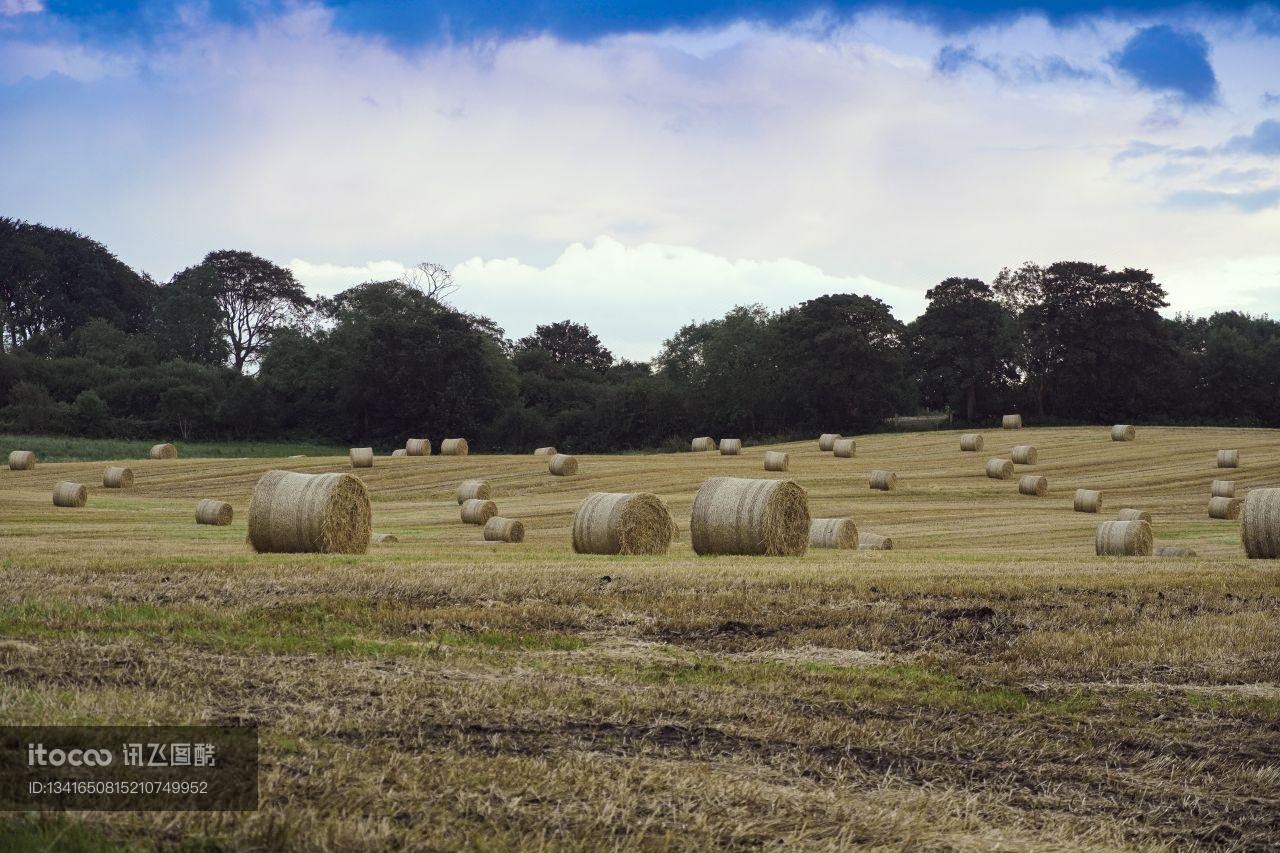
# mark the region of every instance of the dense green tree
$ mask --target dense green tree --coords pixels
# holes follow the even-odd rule
[[[226,364],[231,357],[231,340],[226,331],[226,318],[219,297],[220,280],[213,267],[202,264],[179,272],[158,294],[150,328],[158,356],[162,359],[179,359],[207,365]]]
[[[209,253],[200,265],[213,274],[214,295],[220,309],[222,329],[230,348],[233,369],[242,373],[245,365],[257,361],[268,346],[272,335],[282,328],[301,326],[313,304],[291,272],[249,252],[224,250]]]
[[[537,326],[534,333],[516,342],[515,350],[518,359],[521,354],[536,352],[544,354],[549,363],[565,368],[581,368],[603,373],[613,364],[614,359],[612,353],[602,345],[598,337],[585,325],[566,320],[557,323]]]

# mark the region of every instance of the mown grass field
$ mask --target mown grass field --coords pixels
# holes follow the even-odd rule
[[[792,445],[789,475],[763,473],[759,446],[741,455],[582,456],[577,477],[552,478],[534,456],[385,458],[361,474],[373,493],[374,529],[400,538],[363,556],[252,555],[244,541],[248,494],[263,470],[348,471],[346,458],[134,460],[136,487],[123,493],[100,489],[103,462],[44,464],[29,472],[0,471],[0,719],[19,724],[258,722],[262,728],[261,810],[251,813],[8,815],[0,846],[58,844],[79,849],[557,849],[874,846],[901,849],[1271,849],[1280,842],[1280,563],[1244,559],[1237,522],[1207,519],[1210,480],[1235,479],[1238,490],[1280,483],[1280,432],[1256,430],[1140,428],[1135,443],[1117,443],[1100,427],[985,431],[985,451],[961,454],[956,432],[863,436],[852,460],[819,453],[815,441]],[[689,509],[700,481],[718,475],[792,477],[808,490],[813,516],[853,515],[861,530],[892,535],[892,552],[812,551],[802,559],[695,557],[688,544]],[[669,504],[682,532],[668,557],[577,557],[568,546],[571,513],[587,492],[652,490]],[[1157,543],[1192,546],[1194,559],[1094,557],[1093,528],[1125,505],[1152,511]],[[529,537],[520,545],[479,544],[479,528],[460,524],[453,489],[466,477],[488,478],[501,513],[525,521]],[[986,479],[982,465],[1017,442],[1035,444],[1049,487],[1046,498],[1018,496],[1015,482]],[[237,520],[230,528],[196,527],[193,505],[206,496],[233,502]],[[91,486],[86,509],[52,508],[51,484],[63,478]],[[1071,511],[1075,487],[1102,488],[1105,511],[1096,517]],[[897,492],[868,491],[867,469],[896,469]],[[1242,467],[1229,473],[1213,467],[1217,448],[1240,448]]]

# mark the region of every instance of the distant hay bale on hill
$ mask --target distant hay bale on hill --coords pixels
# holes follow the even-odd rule
[[[351,448],[349,451],[350,463],[353,468],[372,468],[374,460],[373,448],[369,447],[362,448]]]
[[[203,499],[197,505],[195,513],[196,524],[207,525],[226,526],[232,523],[234,514],[232,505],[223,501],[212,499]]]
[[[979,434],[963,434],[960,439],[960,448],[962,452],[976,452],[982,450],[984,443],[983,436]]]
[[[871,533],[860,533],[858,539],[858,550],[893,550],[893,541],[891,537],[883,535]]]
[[[103,484],[104,488],[131,488],[134,483],[134,476],[131,468],[118,466],[110,466],[105,469],[103,476]]]
[[[394,458],[403,458],[409,455],[405,448],[399,448],[392,451],[391,456]]]
[[[716,554],[787,556],[802,556],[808,545],[810,519],[806,492],[792,480],[752,479],[717,477],[706,480],[700,487],[693,502],[691,522],[691,539],[694,551],[699,555]]]
[[[27,450],[14,450],[9,455],[9,466],[11,470],[33,470],[36,466],[37,459],[35,453]]]
[[[371,537],[371,544],[376,545],[381,545],[398,543],[398,538],[395,534],[381,533],[374,533]]]
[[[522,521],[495,516],[486,521],[483,531],[483,537],[485,541],[519,543],[524,541],[525,535],[525,528]]]
[[[1117,519],[1124,521],[1145,521],[1148,523],[1152,523],[1152,514],[1148,511],[1132,508],[1121,508],[1117,514]]]
[[[1275,559],[1280,556],[1280,488],[1261,488],[1250,490],[1245,500],[1241,514],[1241,538],[1247,557],[1254,559]]]
[[[1081,489],[1077,489],[1075,493],[1073,505],[1074,511],[1088,513],[1096,513],[1101,511],[1102,505],[1102,492],[1095,490]]]
[[[856,453],[856,441],[851,438],[843,438],[833,441],[833,452],[835,457],[840,458],[853,458]]]
[[[460,512],[461,521],[468,524],[483,525],[498,513],[496,505],[492,500],[474,499],[465,500],[461,505]]]
[[[1218,519],[1233,520],[1239,517],[1243,503],[1242,499],[1231,497],[1212,497],[1209,502],[1208,509],[1208,517],[1212,519]]]
[[[1155,551],[1155,555],[1161,557],[1193,557],[1197,556],[1195,551],[1189,548],[1178,546],[1161,546]]]
[[[857,549],[859,542],[859,537],[856,523],[850,518],[820,518],[811,520],[809,532],[809,548]]]
[[[647,493],[598,493],[589,494],[582,502],[575,513],[572,524],[572,547],[576,554],[666,554],[675,530],[668,508],[657,496]]]
[[[710,451],[716,449],[716,443],[713,438],[706,436],[694,438],[691,443],[691,451],[695,452]]]
[[[1121,442],[1134,441],[1136,432],[1134,426],[1126,424],[1116,424],[1111,429],[1111,437],[1113,441]]]
[[[432,451],[430,439],[425,438],[408,438],[405,447],[405,455],[412,456],[430,456]]]
[[[452,456],[467,456],[469,453],[469,446],[466,438],[446,438],[441,442],[440,449],[441,455]]]
[[[1004,480],[1013,476],[1014,472],[1014,464],[1011,460],[1000,458],[991,458],[987,460],[985,471],[987,477],[999,480]]]
[[[830,452],[833,450],[835,441],[843,437],[839,434],[833,433],[823,433],[819,439],[819,450],[823,452]]]
[[[458,504],[460,505],[471,499],[488,500],[491,496],[491,490],[489,485],[486,481],[479,479],[469,479],[461,482],[458,487],[456,495]]]
[[[1140,520],[1128,521],[1115,520],[1102,522],[1097,529],[1095,537],[1095,551],[1097,556],[1151,556],[1153,543],[1151,527],[1148,522]]]
[[[1033,496],[1044,496],[1047,492],[1047,478],[1042,475],[1024,475],[1019,478],[1018,487],[1019,494]]]
[[[732,438],[722,438],[719,443],[719,451],[721,455],[740,455],[742,448],[742,443],[740,439]]]
[[[53,505],[60,507],[75,508],[85,507],[87,500],[87,489],[83,484],[67,481],[61,481],[54,486],[52,497]]]
[[[1235,496],[1235,481],[1219,480],[1214,479],[1211,485],[1211,497],[1225,497],[1229,498]]]
[[[264,473],[255,486],[249,507],[248,524],[248,540],[254,551],[261,553],[330,553],[361,554],[366,552],[370,540],[371,510],[367,489],[359,478],[347,473],[308,474],[275,470]]]
[[[1011,450],[1011,459],[1013,463],[1020,465],[1033,465],[1037,464],[1038,458],[1038,453],[1035,447],[1030,445],[1015,445]]]
[[[1217,450],[1216,467],[1221,468],[1237,468],[1239,465],[1239,450]]]
[[[870,490],[887,491],[891,491],[896,489],[897,481],[897,476],[895,472],[883,469],[872,469],[867,476]]]
[[[534,449],[533,455],[537,457],[551,457],[557,455],[558,452],[554,446],[545,446]]]
[[[149,459],[154,460],[165,460],[177,458],[178,454],[176,447],[172,444],[164,443],[154,445],[150,448],[149,455]]]
[[[772,472],[786,472],[789,468],[789,454],[785,452],[773,451],[766,451],[764,454],[764,470]]]
[[[1002,421],[1002,429],[1022,429],[1022,418],[1020,414],[1008,414],[1003,416]]]
[[[563,454],[556,454],[548,460],[548,469],[551,474],[557,476],[572,476],[578,471],[578,462],[574,456]]]

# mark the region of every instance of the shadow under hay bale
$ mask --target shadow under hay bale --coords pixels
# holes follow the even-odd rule
[[[265,473],[255,485],[248,513],[248,540],[254,551],[261,553],[330,553],[361,554],[366,552],[370,541],[371,510],[367,489],[359,478],[347,473],[308,474],[275,470]]]
[[[1136,433],[1134,426],[1126,424],[1116,424],[1111,429],[1111,440],[1120,442],[1134,441]]]
[[[461,482],[457,489],[456,495],[457,503],[460,505],[471,499],[477,499],[486,500],[491,498],[491,490],[489,485],[486,481],[479,479],[469,479]]]
[[[525,535],[525,525],[518,520],[495,516],[485,523],[483,537],[485,541],[519,543],[524,541]]]
[[[771,451],[764,452],[764,470],[772,472],[785,472],[789,470],[789,454],[785,452]]]
[[[82,484],[66,481],[56,483],[52,495],[52,504],[59,507],[74,508],[84,507],[87,502],[87,488]]]
[[[24,450],[14,450],[9,455],[9,468],[14,471],[25,470],[33,470],[36,466],[37,460],[35,452]]]
[[[197,505],[195,513],[196,524],[222,526],[231,525],[234,514],[232,507],[229,503],[213,499],[203,499]]]
[[[1150,523],[1141,520],[1127,521],[1114,520],[1099,523],[1095,536],[1095,551],[1097,556],[1152,556],[1152,533]]]
[[[132,471],[129,467],[114,466],[110,466],[105,469],[103,476],[103,484],[104,488],[118,489],[131,488],[134,483],[134,476]]]
[[[1042,475],[1024,475],[1019,478],[1018,487],[1019,494],[1030,496],[1044,496],[1047,492],[1047,478]]]
[[[986,461],[985,473],[988,478],[1000,480],[1006,480],[1013,476],[1014,472],[1014,463],[1010,460],[999,458],[991,458]]]
[[[811,520],[809,534],[809,548],[856,549],[859,544],[859,537],[856,523],[850,518],[820,518]]]
[[[982,451],[984,444],[984,440],[982,435],[978,434],[965,434],[960,437],[960,448],[962,452],[973,452]]]
[[[1038,461],[1038,453],[1035,447],[1030,445],[1016,445],[1011,450],[1011,461],[1016,464],[1021,465],[1035,465]]]
[[[576,510],[572,523],[572,547],[576,554],[666,554],[675,535],[675,526],[666,505],[655,495],[647,493],[592,493],[585,498]]]
[[[473,498],[462,502],[460,509],[460,518],[463,523],[479,525],[484,525],[497,514],[496,504],[491,500]]]
[[[548,460],[548,469],[550,474],[557,476],[571,476],[576,474],[578,469],[578,462],[574,456],[563,454],[556,454]]]
[[[1074,512],[1093,513],[1097,513],[1101,511],[1102,505],[1102,492],[1095,490],[1081,489],[1077,489],[1074,496],[1073,506]]]
[[[831,452],[834,448],[834,442],[843,437],[839,434],[833,433],[825,433],[820,436],[818,444],[821,452]]]
[[[717,477],[706,480],[700,487],[694,499],[691,518],[691,538],[694,551],[700,555],[723,554],[781,556],[800,556],[807,550],[810,521],[806,492],[792,480],[746,479]]]
[[[164,443],[152,445],[149,451],[149,459],[154,460],[165,460],[177,458],[178,454],[176,447],[172,444]]]

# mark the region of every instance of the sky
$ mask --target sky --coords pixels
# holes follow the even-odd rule
[[[328,295],[364,281],[394,278],[419,261],[438,262],[454,270],[457,307],[492,317],[514,338],[566,317],[588,324],[618,356],[649,359],[679,327],[755,302],[777,310],[833,291],[872,294],[908,321],[926,307],[926,290],[949,275],[992,279],[1002,267],[1070,259],[1149,269],[1170,292],[1170,314],[1231,309],[1280,316],[1280,6],[1275,3],[1007,2],[600,2],[209,0],[0,0],[0,214],[81,231],[161,282],[217,249],[247,249],[290,268],[314,295]]]

